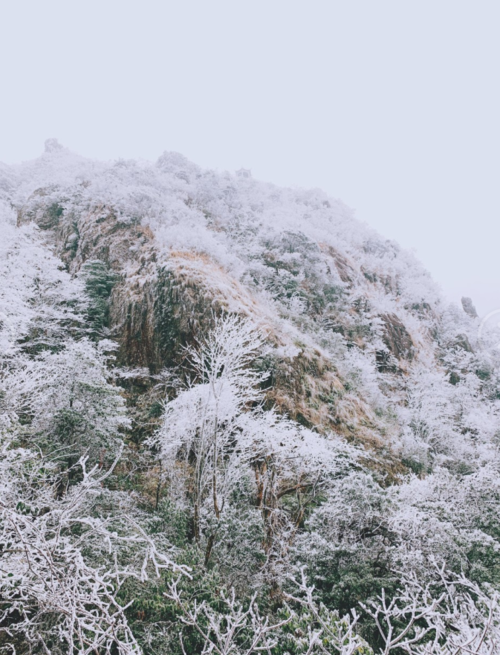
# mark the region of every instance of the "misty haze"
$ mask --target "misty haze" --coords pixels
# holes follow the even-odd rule
[[[51,0],[4,7],[1,47],[4,65],[0,155],[0,653],[23,655],[497,655],[500,651],[500,392],[499,195],[498,7],[494,2],[464,3],[272,2],[86,2],[85,7]]]

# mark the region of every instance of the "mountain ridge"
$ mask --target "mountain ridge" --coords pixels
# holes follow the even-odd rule
[[[60,526],[65,551],[52,550],[59,588],[72,584],[65,571],[77,570],[91,580],[102,568],[114,579],[89,600],[84,583],[74,591],[75,617],[90,603],[96,610],[92,643],[104,653],[181,653],[177,627],[183,624],[193,654],[222,643],[224,622],[242,620],[245,628],[230,648],[240,648],[251,632],[262,646],[267,634],[258,619],[252,629],[245,621],[262,611],[278,637],[272,654],[326,652],[315,641],[298,639],[310,618],[334,651],[346,655],[379,652],[398,654],[401,643],[411,654],[423,653],[406,640],[388,646],[367,607],[385,590],[399,607],[413,597],[444,644],[453,645],[455,623],[465,644],[474,627],[472,596],[500,617],[493,590],[500,589],[499,483],[500,367],[499,336],[469,309],[448,305],[416,257],[357,221],[345,205],[319,190],[286,189],[235,174],[205,171],[177,153],[165,153],[155,162],[95,162],[71,153],[51,139],[40,159],[15,166],[0,165],[0,358],[1,471],[6,481],[0,537],[0,582],[12,609],[19,598],[3,573],[12,568],[55,645],[52,625],[63,626],[63,642],[83,653],[64,619],[46,610],[31,555],[9,560],[16,521],[41,537],[40,553],[49,549],[52,524]],[[31,618],[8,608],[6,633],[0,616],[0,647],[8,642],[8,630],[19,630],[18,649],[42,647]],[[447,590],[435,604],[422,591],[426,584]],[[244,621],[222,593],[237,597],[249,613]],[[495,631],[472,652],[482,655],[498,636]],[[119,609],[111,618],[104,612],[108,592]],[[427,633],[412,624],[408,629],[422,647]],[[87,505],[60,511],[80,492]],[[200,594],[206,602],[200,615],[191,601]],[[348,616],[363,606],[359,629]],[[116,626],[116,640],[107,641],[105,626]],[[212,620],[219,626],[210,637],[202,631]],[[82,537],[63,517],[82,524]],[[70,568],[67,552],[85,568]],[[460,602],[449,589],[464,589]],[[459,614],[446,615],[449,600]]]

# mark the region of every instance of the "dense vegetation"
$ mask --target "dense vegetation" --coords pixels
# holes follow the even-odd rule
[[[86,161],[52,144],[39,160],[0,171],[0,653],[206,654],[368,654],[491,655],[500,651],[500,370],[499,335],[481,324],[469,302],[462,309],[444,304],[428,276],[411,256],[356,222],[345,207],[320,192],[283,189],[231,175],[202,171],[179,155],[165,153],[155,165],[122,162],[104,164]]]

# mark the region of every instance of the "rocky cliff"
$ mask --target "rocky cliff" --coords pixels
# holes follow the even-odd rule
[[[5,374],[3,397],[12,399],[3,425],[19,425],[20,443],[33,438],[43,451],[68,440],[82,451],[95,442],[90,456],[104,468],[116,429],[127,447],[112,488],[121,494],[134,489],[164,539],[169,539],[196,569],[226,577],[238,591],[251,584],[273,604],[282,601],[283,570],[306,561],[327,608],[344,611],[385,587],[395,589],[395,565],[427,576],[426,559],[438,558],[453,570],[467,567],[472,579],[497,584],[497,519],[465,513],[475,486],[496,490],[500,408],[500,359],[495,332],[482,325],[469,298],[461,308],[447,305],[428,274],[412,255],[359,222],[346,206],[321,191],[281,188],[241,175],[203,170],[176,153],[164,153],[156,163],[121,161],[108,163],[88,161],[50,141],[39,160],[0,169],[1,225],[5,239],[0,297],[0,331]],[[57,401],[59,410],[33,409],[23,376],[42,380],[44,367],[54,371],[54,380],[79,378],[81,368],[83,398],[76,413],[73,397]],[[214,396],[226,412],[222,420],[203,398],[209,380],[224,380],[227,375],[234,396]],[[200,454],[200,436],[213,419],[221,455]],[[148,588],[137,591],[139,633],[155,614],[147,601]],[[227,357],[219,368],[199,358],[198,348],[211,362],[222,347]],[[211,491],[199,468],[209,460],[214,468]],[[64,468],[56,489],[76,483]],[[278,435],[269,453],[262,445],[268,435]],[[239,371],[231,368],[252,342]],[[74,373],[59,371],[66,356]],[[159,614],[168,612],[154,589]],[[302,470],[290,464],[301,452]],[[445,488],[453,489],[453,499],[442,500]],[[240,471],[237,482],[228,475],[233,466]],[[258,338],[241,336],[249,325]],[[240,343],[233,351],[219,339]],[[238,569],[238,558],[246,560],[248,571]],[[373,635],[367,618],[365,635]],[[206,407],[198,424],[197,410]]]

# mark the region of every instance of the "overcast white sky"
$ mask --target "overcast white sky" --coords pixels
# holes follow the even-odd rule
[[[5,0],[0,3],[0,160],[9,163],[39,156],[46,138],[57,137],[65,146],[84,155],[100,159],[141,157],[154,160],[165,150],[177,150],[200,165],[223,170],[251,167],[254,177],[284,185],[320,187],[355,208],[358,217],[402,245],[414,249],[452,300],[471,295],[481,314],[500,308],[500,0],[78,0]]]

